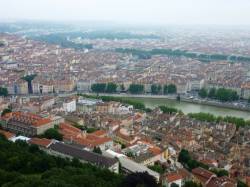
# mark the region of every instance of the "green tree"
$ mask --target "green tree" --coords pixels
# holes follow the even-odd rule
[[[98,154],[102,154],[102,152],[100,148],[101,147],[94,147],[93,152],[97,153]]]
[[[198,93],[201,98],[206,98],[208,95],[207,90],[205,88],[201,88],[203,89],[199,90],[199,93]]]
[[[202,168],[206,169],[210,168],[208,166],[202,163],[197,161],[197,160],[192,159],[192,158],[187,150],[183,149],[182,149],[178,156],[178,161],[183,164],[184,167],[191,171],[193,169],[198,167],[202,167]]]
[[[239,99],[239,97],[236,91],[230,90],[232,89],[219,88],[216,93],[215,98],[219,100],[224,102],[227,101],[234,101]]]
[[[210,171],[214,173],[219,177],[225,176],[229,176],[229,175],[228,171],[227,171],[223,169],[211,169]]]
[[[165,95],[168,94],[168,85],[164,85],[163,90],[163,92]]]
[[[151,93],[154,94],[160,94],[162,89],[161,85],[153,84],[151,86]]]
[[[216,121],[216,117],[213,115],[208,113],[204,113],[200,112],[202,113],[189,113],[188,116],[190,117],[201,121],[214,122]]]
[[[42,137],[50,139],[55,139],[61,141],[63,139],[63,135],[58,132],[58,129],[52,128],[47,130],[46,130],[42,136]]]
[[[181,97],[179,93],[176,98],[176,100],[180,102],[181,101]]]
[[[163,113],[169,113],[170,114],[179,112],[178,111],[178,110],[174,108],[171,108],[167,106],[159,106],[159,107]]]
[[[126,176],[122,182],[120,187],[158,187],[159,185],[157,183],[155,178],[151,175],[150,175],[146,172],[141,173],[139,172],[135,172],[137,173],[132,173]]]
[[[172,84],[168,84],[170,85],[164,85],[163,89],[163,93],[166,94],[173,94],[177,92],[177,90],[176,85]]]
[[[8,113],[12,112],[13,111],[9,108],[7,108],[3,110],[1,116],[3,116]]]
[[[33,94],[33,91],[32,82],[37,75],[35,74],[30,74],[32,75],[27,75],[21,78],[21,79],[25,80],[28,84],[28,90],[29,94]]]
[[[175,183],[171,183],[170,187],[178,187],[180,186]]]
[[[212,88],[209,90],[208,97],[211,98],[215,98],[216,94],[216,88]]]
[[[200,187],[202,186],[198,184],[193,181],[186,181],[183,186],[184,187]]]
[[[178,161],[182,163],[187,163],[190,159],[191,161],[191,156],[190,156],[188,151],[184,149],[183,148],[179,154],[178,159]]]
[[[4,96],[4,97],[8,96],[8,92],[7,88],[1,87],[0,88],[0,96]]]
[[[104,93],[106,90],[106,83],[95,83],[97,84],[92,84],[91,86],[91,90],[96,93]]]
[[[121,91],[125,91],[125,87],[123,83],[122,85],[121,83],[120,88]]]
[[[158,164],[156,164],[152,166],[147,167],[150,169],[159,173],[159,174],[163,174],[165,172],[164,168],[160,165]]]
[[[172,84],[171,84],[169,85],[168,86],[168,92],[169,94],[173,94],[177,92],[177,90],[176,85]]]
[[[109,93],[115,93],[117,89],[117,85],[114,83],[108,83],[106,88],[106,92]]]
[[[237,186],[238,187],[248,187],[248,185],[243,182],[239,180],[238,179]]]
[[[140,94],[144,93],[144,85],[138,84],[131,84],[129,87],[129,92],[132,94]]]
[[[134,158],[134,154],[131,152],[127,152],[126,154],[127,156],[132,158],[133,156]]]

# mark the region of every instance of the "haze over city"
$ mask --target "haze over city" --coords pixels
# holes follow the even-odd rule
[[[250,187],[250,0],[0,0],[0,186],[8,187],[126,187]]]
[[[25,0],[0,0],[0,20],[18,20],[23,19],[34,20],[67,21],[99,21],[114,22],[128,24],[161,24],[159,25],[175,24],[180,25],[185,24],[198,24],[233,25],[250,25],[250,0],[89,0]]]

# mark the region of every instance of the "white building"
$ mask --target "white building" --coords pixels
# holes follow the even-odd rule
[[[76,100],[74,99],[72,100],[63,102],[63,111],[68,112],[75,112],[76,110]]]

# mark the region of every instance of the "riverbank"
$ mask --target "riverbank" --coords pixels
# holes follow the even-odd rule
[[[213,106],[222,108],[226,108],[231,109],[243,111],[250,112],[250,108],[245,108],[231,104],[232,103],[224,103],[213,101],[204,100],[196,99],[191,99],[183,97],[182,96],[180,102],[185,102],[200,105]],[[126,94],[111,94],[103,93],[98,95],[105,96],[123,97],[132,98],[146,98],[157,99],[161,99],[176,100],[177,95],[148,95],[144,94],[140,95]],[[95,95],[92,93],[87,93],[93,95]]]

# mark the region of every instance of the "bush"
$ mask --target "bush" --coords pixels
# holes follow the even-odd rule
[[[63,139],[63,135],[58,132],[58,129],[52,128],[47,130],[46,130],[42,136],[42,137],[50,139],[55,139],[61,141]]]

